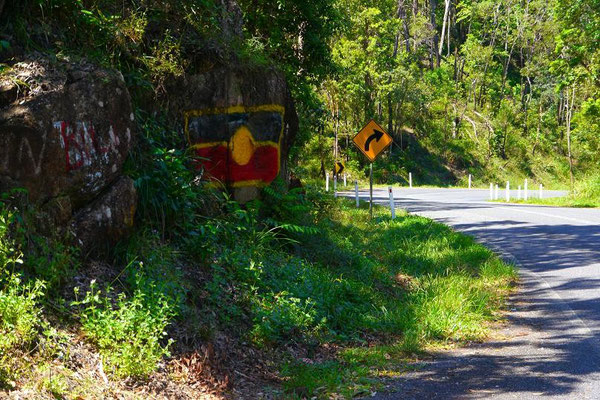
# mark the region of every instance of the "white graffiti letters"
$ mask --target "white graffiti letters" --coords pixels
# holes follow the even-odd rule
[[[52,124],[52,131],[50,136],[46,130],[42,135],[28,134],[17,134],[13,132],[0,133],[0,173],[13,173],[17,176],[28,175],[38,176],[43,173],[44,165],[52,161],[48,157],[54,159],[64,157],[66,172],[73,171],[86,167],[103,164],[113,163],[123,150],[122,141],[131,142],[131,132],[128,127],[120,137],[113,125],[109,125],[108,131],[103,131],[100,136],[92,123],[80,121],[72,123],[64,121],[57,121]],[[58,140],[63,150],[63,154],[53,146]],[[113,171],[117,165],[113,165]]]
[[[96,135],[95,129],[92,123],[82,122],[76,122],[74,125],[64,121],[58,121],[53,124],[55,130],[59,134],[61,146],[63,147],[65,154],[66,171],[76,170],[83,167],[90,166],[100,156],[105,155],[110,152],[119,155],[119,150],[120,140],[112,125],[109,127],[107,144],[102,145]]]

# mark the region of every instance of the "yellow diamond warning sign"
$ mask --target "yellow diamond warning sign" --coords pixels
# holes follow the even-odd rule
[[[393,140],[391,136],[372,119],[353,139],[354,143],[371,162],[375,160],[379,154],[392,144]]]

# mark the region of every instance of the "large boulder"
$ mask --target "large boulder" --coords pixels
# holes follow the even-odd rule
[[[85,249],[92,249],[96,251],[107,250],[130,231],[133,225],[133,220],[137,204],[137,195],[132,178],[123,176],[90,204],[77,212],[71,220],[71,226],[76,238],[77,244]],[[104,240],[98,241],[98,237]]]
[[[103,69],[91,64],[52,61],[40,56],[14,64],[9,72],[0,78],[0,192],[15,188],[26,188],[31,202],[49,210],[49,214],[56,216],[58,224],[69,225],[68,221],[82,209],[96,203],[97,197],[102,193],[106,193],[121,175],[122,166],[134,141],[134,117],[128,92],[121,73]],[[115,227],[132,220],[131,194],[123,203],[124,212],[112,212]],[[81,223],[79,216],[73,223]],[[96,239],[105,238],[99,234]]]
[[[5,102],[0,104],[0,189],[4,190],[10,187],[23,187],[27,189],[32,202],[44,202],[67,193],[76,207],[86,203],[118,177],[132,143],[134,128],[134,120],[129,95],[121,75],[89,64],[62,63],[54,65],[43,59],[14,64],[11,72],[0,79],[0,98]]]
[[[184,77],[169,89],[171,110],[182,119],[187,141],[198,157],[197,166],[205,178],[230,189],[236,200],[244,202],[257,197],[259,188],[269,184],[278,176],[287,177],[286,162],[289,149],[297,131],[297,116],[285,78],[280,72],[266,68],[215,68],[208,72]]]

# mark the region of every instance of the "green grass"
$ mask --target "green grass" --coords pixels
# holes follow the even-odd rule
[[[327,338],[342,345],[337,358],[321,363],[294,361],[284,366],[285,388],[299,397],[309,395],[324,398],[334,393],[347,397],[365,394],[378,385],[376,378],[405,371],[407,357],[430,347],[484,339],[488,332],[488,323],[497,318],[516,275],[514,267],[501,261],[491,252],[468,237],[430,220],[404,214],[392,221],[385,208],[375,207],[375,219],[371,221],[365,208],[355,209],[350,201],[339,200],[339,209],[333,218],[319,224],[322,231],[318,240],[307,241],[298,251],[300,256],[311,262],[313,280],[326,277],[329,284],[318,287],[305,278],[300,286],[309,285],[313,290],[310,295],[317,309],[325,304],[335,305],[326,316],[325,327],[338,334],[336,338]],[[336,291],[340,283],[350,288],[350,292]]]
[[[511,199],[510,203],[525,204],[543,205],[547,206],[560,207],[585,208],[600,208],[600,198],[592,198],[580,197],[572,195],[569,195],[564,197],[544,198],[541,199],[537,198],[531,198],[526,201],[524,200],[517,200]],[[505,202],[503,201],[499,200],[493,202]]]
[[[402,214],[392,222],[385,208],[375,207],[375,220],[370,220],[366,208],[355,209],[352,201],[325,197],[316,199],[309,210],[297,209],[296,214],[311,216],[291,232],[275,231],[262,227],[250,214],[252,210],[237,210],[231,215],[239,215],[236,224],[223,220],[207,231],[222,248],[211,256],[212,280],[203,288],[209,295],[208,309],[219,316],[219,324],[240,330],[240,319],[250,322],[244,334],[257,347],[287,345],[294,343],[317,355],[324,346],[336,345],[339,349],[335,357],[322,361],[288,359],[283,363],[281,372],[285,379],[284,388],[290,396],[311,396],[326,397],[334,393],[348,397],[369,392],[381,375],[396,373],[406,368],[406,357],[432,346],[453,344],[469,340],[483,340],[486,336],[488,323],[498,318],[499,312],[516,276],[515,270],[471,238],[453,231],[447,227],[424,218]],[[284,220],[299,223],[292,215]],[[206,238],[199,236],[199,242],[206,243]]]
[[[525,204],[536,204],[549,206],[562,207],[587,208],[600,208],[600,175],[593,174],[577,178],[577,182],[575,186],[575,190],[568,195],[563,197],[545,198],[530,198],[526,201],[522,200],[510,200],[514,203]]]

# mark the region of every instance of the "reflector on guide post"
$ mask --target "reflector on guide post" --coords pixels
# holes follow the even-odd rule
[[[388,147],[392,144],[393,140],[391,136],[372,119],[353,139],[353,142],[372,163],[377,157],[380,154]]]

